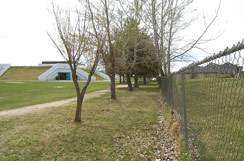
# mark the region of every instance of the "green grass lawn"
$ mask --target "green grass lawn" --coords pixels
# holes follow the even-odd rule
[[[10,109],[31,105],[50,102],[74,97],[76,96],[74,87],[73,82],[13,82],[7,81],[5,82],[0,82],[0,111]],[[87,90],[87,93],[95,91],[109,88],[109,86],[110,82],[91,82]],[[81,82],[79,83],[81,87],[83,86],[85,82]]]
[[[156,132],[153,127],[158,121],[158,87],[155,85],[148,86],[143,86],[133,92],[127,91],[127,88],[117,90],[118,101],[111,100],[109,93],[101,97],[88,100],[84,102],[83,111],[83,124],[77,124],[73,122],[75,108],[75,104],[67,106],[51,108],[43,110],[37,113],[28,114],[23,116],[5,117],[0,117],[0,160],[18,160],[22,161],[29,160],[85,160],[126,160],[153,160],[157,159],[153,154],[154,146],[145,144],[140,140],[152,135]],[[153,140],[148,141],[153,143]]]
[[[244,102],[244,79],[222,78],[205,78],[203,79],[194,79],[185,81],[186,94],[187,116],[189,128],[189,136],[195,138],[194,144],[198,146],[202,156],[202,160],[207,160],[211,161],[216,160],[244,160],[244,112],[243,108]],[[182,104],[181,85],[178,81],[175,103],[177,110],[182,116]]]

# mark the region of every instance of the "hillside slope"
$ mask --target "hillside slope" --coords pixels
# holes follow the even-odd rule
[[[37,80],[38,76],[42,74],[44,72],[50,68],[50,66],[13,66],[4,73],[0,78],[0,80]]]

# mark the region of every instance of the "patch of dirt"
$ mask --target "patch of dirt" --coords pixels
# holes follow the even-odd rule
[[[56,86],[53,88],[59,88],[57,89],[61,88],[64,88],[64,86]]]
[[[76,97],[74,98],[73,98],[57,101],[41,104],[28,106],[15,109],[11,110],[2,111],[0,112],[0,116],[10,116],[21,115],[29,113],[36,112],[42,109],[53,107],[55,107],[67,105],[75,102],[76,101]],[[93,98],[98,97],[109,92],[111,90],[107,89],[105,90],[103,90],[90,93],[86,94],[84,98],[84,101],[88,99],[89,99]],[[115,87],[118,88],[123,88],[127,86],[123,85],[119,85]]]
[[[177,121],[173,112],[174,111],[171,111],[170,116],[171,118],[168,120],[167,121],[164,117],[165,114],[162,112],[164,112],[163,108],[169,108],[164,106],[164,103],[161,95],[159,93],[159,102],[160,110],[159,123],[159,127],[157,128],[161,129],[161,133],[164,134],[160,140],[160,144],[164,144],[164,139],[166,139],[166,147],[168,147],[167,151],[166,149],[166,154],[168,157],[167,161],[170,160],[170,161],[173,160],[173,161],[181,159],[180,158],[180,151],[178,143],[176,139],[179,137],[179,125]],[[168,154],[167,152],[168,150]]]
[[[175,139],[179,138],[180,133],[179,130],[179,123],[176,118],[176,115],[173,110],[172,112],[171,110],[170,115],[170,119],[166,119],[168,120],[162,118],[163,121],[164,119],[164,123],[168,129],[172,137]],[[191,156],[191,160],[197,161],[201,161],[202,160],[198,147],[194,145],[194,138],[195,138],[193,134],[191,132],[188,139],[190,158]],[[161,113],[163,113],[163,108],[167,108],[169,107],[165,107],[162,97],[161,96],[159,100],[161,108]],[[163,117],[163,116],[164,115],[160,116]]]
[[[7,83],[12,84],[16,84],[25,83],[23,82],[4,82]]]

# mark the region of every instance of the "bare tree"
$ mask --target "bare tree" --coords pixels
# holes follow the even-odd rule
[[[184,19],[185,13],[190,7],[193,1],[194,0],[151,0],[146,3],[144,7],[146,15],[144,16],[150,21],[144,21],[147,26],[151,29],[154,36],[154,42],[156,50],[156,59],[158,63],[158,71],[159,75],[166,76],[170,74],[171,68],[171,62],[177,58],[182,58],[201,41],[203,37],[209,29],[210,27],[216,19],[220,8],[221,0],[218,7],[216,12],[210,23],[206,24],[205,28],[200,35],[193,40],[189,41],[185,44],[179,46],[179,43],[182,39],[179,33],[192,24],[192,19],[188,20]]]
[[[78,11],[72,12],[69,10],[62,10],[53,6],[53,14],[55,18],[57,33],[58,36],[56,41],[48,32],[48,35],[52,41],[54,45],[63,57],[68,63],[72,73],[72,79],[75,86],[77,98],[77,103],[75,117],[75,122],[82,122],[81,116],[82,112],[82,105],[86,90],[89,85],[91,78],[94,73],[97,66],[99,60],[99,56],[101,52],[101,48],[100,44],[94,46],[93,38],[90,33],[88,22],[87,12],[85,10],[83,14]],[[92,64],[88,78],[84,86],[81,91],[78,81],[76,73],[79,64],[84,53],[89,54],[94,54],[93,66]]]
[[[116,67],[115,61],[116,57],[115,57],[113,33],[113,27],[114,29],[112,18],[113,20],[113,12],[116,8],[111,4],[116,3],[111,0],[100,0],[96,1],[88,1],[89,3],[90,13],[94,14],[94,18],[99,19],[99,23],[94,24],[99,28],[98,32],[104,32],[106,40],[103,47],[102,53],[102,57],[105,68],[105,70],[109,77],[111,81],[110,87],[111,95],[111,99],[116,99],[115,81]]]
[[[108,50],[105,52],[103,52],[103,59],[105,63],[106,69],[107,73],[108,72],[111,82],[110,91],[111,89],[111,99],[116,99],[115,82],[115,76],[116,72],[115,67],[116,69],[115,58],[114,45],[112,41],[112,35],[111,30],[112,32],[111,26],[111,22],[109,10],[109,5],[107,0],[101,0],[102,3],[104,8],[105,16],[105,26],[107,34]]]

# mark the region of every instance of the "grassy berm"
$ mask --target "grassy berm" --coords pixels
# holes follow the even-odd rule
[[[157,85],[148,85],[136,90],[132,92],[127,91],[127,88],[117,90],[118,101],[111,100],[109,93],[101,97],[88,100],[84,102],[83,111],[83,124],[78,124],[73,122],[75,108],[75,104],[63,107],[51,108],[43,110],[37,113],[28,114],[21,116],[8,117],[6,116],[0,118],[0,160],[72,160],[153,160],[158,159],[155,152],[156,139],[149,139],[157,133],[155,126],[158,122],[158,117],[159,113],[158,106],[158,89]]]
[[[0,80],[32,80],[37,80],[39,75],[40,75],[50,68],[52,67],[50,66],[13,66],[5,72],[0,78]]]

